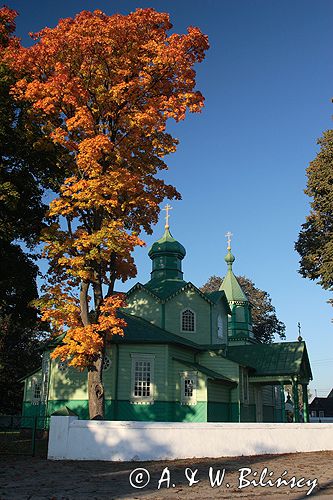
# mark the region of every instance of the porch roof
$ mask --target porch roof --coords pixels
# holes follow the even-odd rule
[[[254,369],[253,377],[264,377],[270,376],[272,377],[297,375],[309,380],[313,378],[305,342],[289,342],[266,344],[257,344],[232,346],[228,347],[227,358]]]
[[[235,387],[239,384],[237,382],[221,374],[206,367],[195,362],[187,361],[185,361],[179,358],[173,357],[172,359],[187,366],[191,368],[199,371],[204,374],[208,377],[223,383],[226,385]]]

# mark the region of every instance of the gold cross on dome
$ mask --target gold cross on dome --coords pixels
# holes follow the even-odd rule
[[[233,235],[229,230],[225,235],[225,237],[227,237],[228,246],[227,249],[230,250],[231,248],[231,238]]]
[[[165,229],[169,229],[169,218],[170,216],[169,211],[173,209],[173,207],[172,207],[168,204],[161,210],[165,210],[166,211],[166,215],[165,219],[166,219]]]

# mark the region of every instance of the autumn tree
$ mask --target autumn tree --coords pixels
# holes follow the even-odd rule
[[[185,35],[167,34],[172,27],[167,14],[150,9],[139,9],[127,16],[118,14],[109,16],[100,11],[82,12],[75,17],[61,20],[54,29],[46,28],[34,35],[35,44],[30,49],[12,45],[8,58],[20,79],[13,90],[16,100],[29,100],[34,114],[45,134],[68,151],[66,167],[68,174],[49,207],[47,228],[44,232],[45,254],[50,263],[49,280],[39,303],[45,320],[50,321],[55,333],[65,333],[62,344],[54,350],[53,356],[69,360],[69,364],[80,369],[87,368],[90,418],[101,417],[104,411],[104,392],[102,376],[102,361],[108,339],[114,334],[123,334],[124,322],[117,315],[117,311],[123,304],[122,298],[113,293],[115,280],[135,276],[136,270],[131,253],[137,245],[144,245],[138,234],[143,230],[150,234],[159,214],[159,205],[164,198],[181,198],[176,189],[157,177],[158,172],[167,168],[164,157],[176,150],[177,140],[165,131],[167,119],[183,120],[187,111],[199,112],[203,105],[203,97],[195,88],[195,64],[203,60],[208,41],[198,28],[190,27]]]
[[[276,335],[283,339],[285,338],[285,325],[277,318],[275,308],[272,303],[271,297],[267,292],[257,288],[253,282],[248,278],[244,276],[237,276],[237,279],[241,287],[248,299],[251,305],[251,309],[253,325],[253,333],[255,338],[261,342],[266,343],[273,342],[275,334]],[[200,289],[205,293],[207,293],[215,291],[219,289],[223,281],[222,277],[212,276],[208,280]]]
[[[333,291],[333,130],[327,130],[318,141],[320,149],[315,159],[312,161],[307,169],[307,187],[305,192],[311,199],[311,205],[310,214],[306,217],[306,221],[302,226],[295,247],[301,258],[299,271],[302,276],[318,282],[324,289]],[[332,298],[329,302],[333,304]]]

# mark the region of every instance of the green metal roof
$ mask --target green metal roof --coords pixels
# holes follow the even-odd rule
[[[163,236],[153,244],[148,253],[149,257],[153,258],[157,256],[156,254],[165,253],[173,253],[177,254],[181,259],[185,257],[186,251],[183,245],[173,238],[169,230],[169,228],[165,228],[165,231]]]
[[[119,317],[123,318],[126,321],[127,325],[124,329],[124,336],[116,335],[111,337],[111,343],[124,344],[128,343],[159,344],[175,344],[190,348],[197,351],[202,351],[203,349],[197,344],[165,330],[139,317],[128,314],[123,311],[119,313]]]
[[[226,275],[220,288],[220,291],[224,291],[228,300],[228,301],[232,301],[249,302],[246,296],[238,282],[232,270],[229,268]]]
[[[231,310],[225,293],[223,290],[218,290],[220,291],[216,291],[207,293],[204,294],[208,297],[209,300],[215,304],[220,300],[222,299],[227,307],[227,313],[230,314],[231,314]]]
[[[255,376],[281,375],[297,375],[301,373],[301,367],[305,370],[308,377],[312,380],[312,374],[306,347],[304,342],[282,342],[284,343],[242,345],[232,346],[228,347],[227,354],[227,358],[246,366],[253,368],[255,371]]]
[[[179,362],[191,368],[193,368],[208,376],[210,378],[221,381],[222,382],[226,385],[233,386],[238,386],[237,382],[234,381],[226,377],[221,374],[206,367],[195,362],[185,361],[181,359],[174,357],[173,358],[174,360]]]
[[[159,298],[159,299],[164,300],[170,296],[175,294],[183,288],[187,283],[186,281],[177,279],[169,279],[161,280],[155,279],[157,280],[151,280],[143,286]]]
[[[219,290],[225,292],[228,301],[232,301],[249,302],[246,296],[236,278],[233,272],[232,268],[232,264],[235,259],[231,252],[228,248],[228,253],[225,258],[228,265],[228,270],[225,277]]]

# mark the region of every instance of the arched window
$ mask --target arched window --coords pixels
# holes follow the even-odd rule
[[[181,331],[184,332],[195,332],[195,314],[191,309],[187,309],[181,312]]]
[[[217,334],[218,338],[223,339],[224,335],[223,328],[223,320],[221,315],[219,313],[217,320]]]

